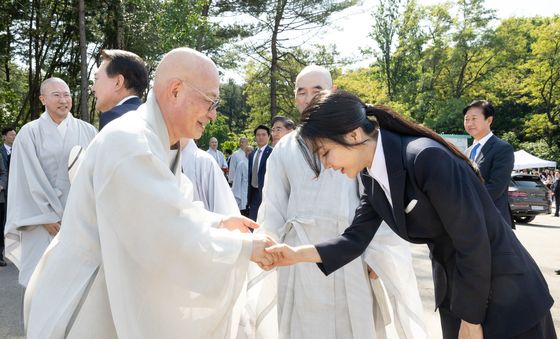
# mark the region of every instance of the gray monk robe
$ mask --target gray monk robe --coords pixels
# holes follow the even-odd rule
[[[26,286],[35,267],[52,238],[42,224],[61,222],[70,186],[67,161],[71,148],[76,145],[80,145],[85,149],[98,131],[90,124],[75,118],[69,113],[66,119],[59,125],[54,122],[48,113],[44,112],[39,118],[23,126],[14,142],[11,157],[11,169],[9,173],[9,190],[7,216],[5,229],[6,237],[6,256],[20,269],[19,280],[21,285]]]

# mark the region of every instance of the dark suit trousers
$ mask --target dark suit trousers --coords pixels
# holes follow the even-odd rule
[[[3,252],[5,247],[4,240],[4,233],[6,218],[6,203],[0,203],[0,259],[4,258],[3,257]]]
[[[516,336],[507,338],[497,338],[487,333],[484,333],[484,338],[487,339],[557,339],[553,322],[550,311],[549,311],[541,321],[540,321],[534,326],[528,330]],[[442,328],[442,335],[443,339],[456,339],[458,336],[461,320],[449,311],[448,309],[440,307],[439,309],[441,326]],[[484,325],[483,330],[484,332]]]
[[[249,214],[249,218],[253,220],[254,221],[256,221],[258,213],[258,210],[260,206],[262,200],[260,191],[256,188],[249,186],[250,191],[248,196],[250,197],[250,201],[248,202]]]

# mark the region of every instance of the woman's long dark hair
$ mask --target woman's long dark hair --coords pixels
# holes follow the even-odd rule
[[[343,138],[346,134],[360,127],[370,136],[377,140],[379,127],[402,135],[425,137],[432,139],[438,142],[459,158],[465,161],[480,178],[478,170],[468,158],[455,146],[430,129],[409,120],[405,117],[389,108],[379,105],[364,104],[356,95],[342,91],[338,91],[334,93],[322,92],[316,96],[302,113],[301,126],[299,130],[299,136],[305,140],[306,144],[310,145],[312,153],[316,153],[320,139],[326,139],[347,147],[353,147],[361,144],[350,144]],[[315,156],[313,161],[307,161],[318,176],[320,169],[320,163]]]

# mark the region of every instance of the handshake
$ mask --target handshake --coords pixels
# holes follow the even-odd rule
[[[268,235],[253,234],[253,243],[252,252],[250,260],[258,264],[262,269],[267,271],[279,266],[286,266],[295,264],[299,262],[320,262],[320,258],[314,246],[308,245],[294,247],[284,244],[279,244]],[[260,226],[250,219],[240,216],[231,216],[222,220],[221,227],[231,230],[238,230],[245,233],[249,233],[249,229],[254,229]]]

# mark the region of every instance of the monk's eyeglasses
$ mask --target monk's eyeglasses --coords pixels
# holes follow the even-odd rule
[[[210,112],[214,110],[218,107],[220,103],[220,99],[219,98],[213,99],[211,98],[207,95],[201,90],[187,81],[185,80],[179,79],[180,81],[196,91],[204,97],[210,104],[209,109],[208,107],[208,112]]]

